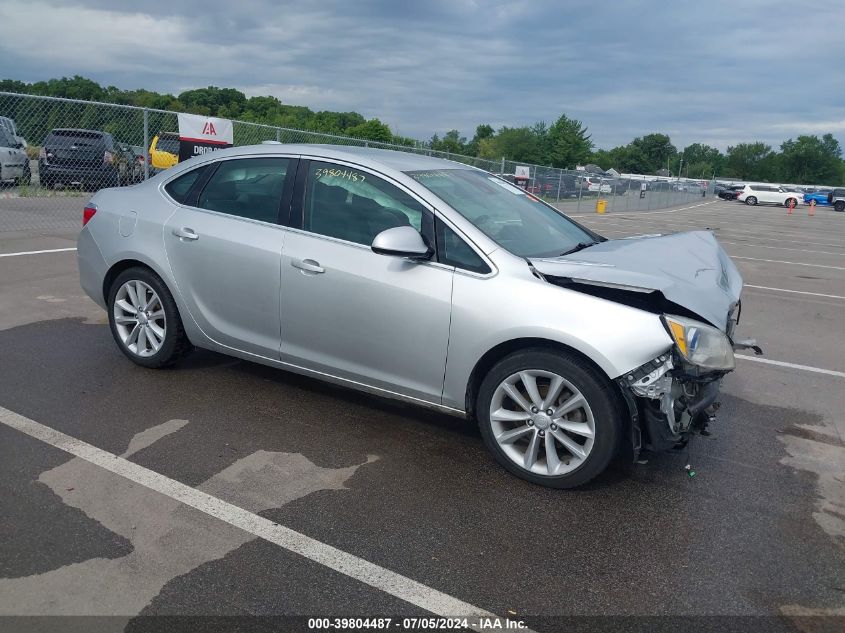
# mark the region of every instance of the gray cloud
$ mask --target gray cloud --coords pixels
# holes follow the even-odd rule
[[[155,0],[129,6],[103,0],[65,2],[6,0],[0,9],[0,76],[29,80],[81,73],[105,84],[174,92],[209,85],[238,87],[249,95],[272,94],[287,102],[319,109],[356,110],[369,117],[378,116],[401,134],[421,138],[456,127],[469,137],[477,124],[520,125],[552,121],[562,112],[585,122],[598,146],[609,147],[654,130],[669,133],[677,146],[700,140],[722,147],[742,141],[761,140],[775,144],[799,134],[832,132],[845,140],[845,77],[840,68],[845,46],[845,17],[840,0],[817,0],[811,4],[771,0],[687,2],[624,1],[611,3],[510,0],[437,0],[414,2],[375,1],[302,3],[265,0],[164,2]]]

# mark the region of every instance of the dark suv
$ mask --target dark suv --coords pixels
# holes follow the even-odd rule
[[[82,129],[55,129],[49,132],[42,145],[39,158],[39,174],[41,185],[50,188],[59,183],[66,185],[77,185],[90,190],[120,186],[118,153],[113,136],[106,132]]]
[[[717,192],[718,197],[727,200],[736,200],[739,195],[744,189],[745,185],[731,185]]]
[[[832,205],[835,211],[840,212],[845,211],[845,188],[834,188],[828,195],[828,203]]]

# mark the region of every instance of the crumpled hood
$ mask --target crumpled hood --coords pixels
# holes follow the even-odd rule
[[[570,279],[574,282],[593,283],[638,292],[660,291],[666,299],[691,311],[721,329],[726,330],[729,314],[740,297],[743,281],[739,272],[711,231],[693,231],[662,236],[643,236],[605,241],[567,256],[552,258],[533,258],[529,260],[536,270],[545,275]]]

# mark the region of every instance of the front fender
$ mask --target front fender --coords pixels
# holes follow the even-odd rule
[[[591,360],[612,380],[656,357],[671,347],[672,342],[658,315],[574,291],[554,286],[531,276],[525,279],[502,275],[486,279],[456,274],[454,281],[452,318],[443,392],[443,405],[464,410],[466,392],[473,370],[480,359],[490,350],[505,343],[519,339],[539,339],[568,346]]]

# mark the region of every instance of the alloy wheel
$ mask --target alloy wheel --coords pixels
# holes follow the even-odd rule
[[[153,356],[159,351],[166,337],[167,327],[165,312],[159,296],[149,285],[139,280],[129,280],[120,287],[115,296],[113,307],[113,314],[116,331],[123,345],[133,354],[143,357]]]
[[[494,438],[504,454],[519,467],[539,475],[554,476],[565,474],[578,468],[588,459],[593,447],[596,429],[592,411],[584,395],[570,382],[558,374],[543,370],[524,370],[511,375],[500,383],[494,392],[490,406],[490,423]]]

